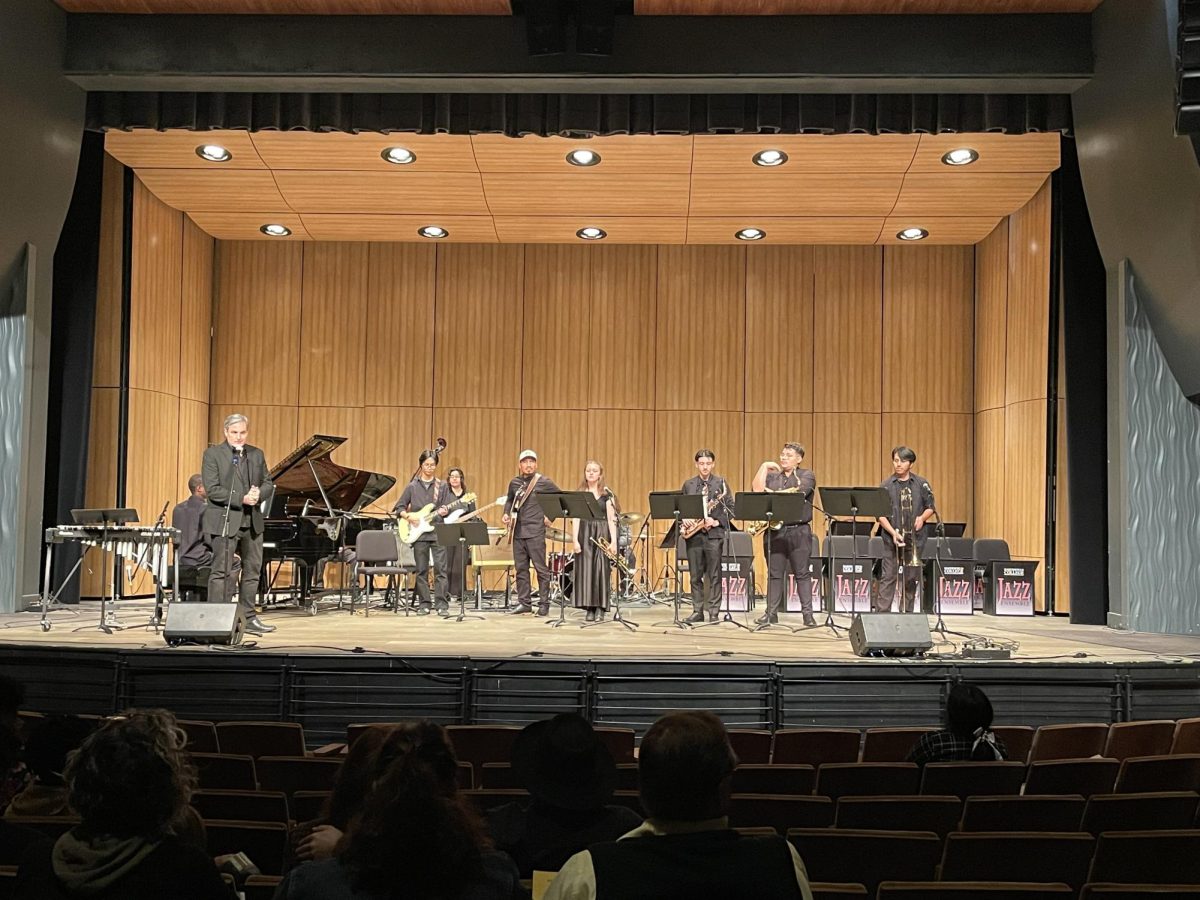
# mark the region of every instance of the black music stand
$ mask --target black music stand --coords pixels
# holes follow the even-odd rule
[[[562,530],[566,534],[566,519],[576,519],[593,521],[606,518],[606,514],[595,496],[589,491],[577,491],[573,492],[548,492],[535,494],[533,498],[542,507],[544,517],[552,522],[559,518],[564,520]],[[562,583],[562,571],[554,572],[552,582],[553,588],[552,593],[556,594],[560,612],[558,619],[545,623],[553,627],[560,627],[565,624],[565,604],[566,598]],[[560,544],[565,554],[565,539],[560,539]]]
[[[862,525],[873,526],[874,522],[858,523],[858,518],[863,515],[873,519],[891,514],[891,498],[883,487],[820,487],[821,508],[828,525],[827,534],[834,534],[835,516],[850,516],[850,525],[852,556],[855,567],[858,563],[857,540]],[[839,629],[832,617],[836,599],[833,589],[834,572],[832,542],[827,540],[827,574],[830,581],[829,595],[833,602],[826,602],[826,620],[823,624],[833,629],[836,634]],[[851,597],[851,610],[855,606]]]
[[[438,544],[449,550],[456,546],[461,550],[461,582],[459,594],[459,614],[453,621],[461,622],[468,618],[472,619],[485,620],[483,616],[465,614],[465,605],[467,561],[469,557],[469,547],[486,545],[490,544],[486,523],[479,519],[474,519],[460,523],[436,523],[434,527]]]
[[[671,519],[675,523],[667,536],[674,535],[676,541],[681,532],[681,519],[701,519],[706,515],[702,494],[685,494],[681,492],[651,492],[649,496],[650,510],[650,517],[654,519]],[[669,558],[674,559],[674,617],[672,622],[653,623],[652,627],[671,626],[686,630],[692,625],[681,620],[679,614],[681,587],[680,583],[677,554],[673,545]]]
[[[96,509],[71,509],[72,520],[78,525],[100,525],[102,532],[102,554],[106,552],[110,553],[108,569],[110,576],[110,587],[111,597],[106,597],[103,581],[101,600],[101,618],[97,629],[109,634],[114,630],[120,630],[126,627],[118,622],[115,617],[115,612],[108,604],[115,604],[118,579],[117,572],[116,553],[108,549],[108,529],[112,526],[119,526],[139,521],[140,517],[136,509],[130,508],[100,508]]]
[[[766,544],[765,553],[767,568],[767,591],[770,592],[770,549],[773,530],[770,526],[776,522],[798,521],[804,515],[804,508],[808,498],[803,493],[795,492],[739,492],[735,497],[734,517],[746,521],[767,521],[767,527],[764,531]],[[754,628],[755,632],[773,627],[782,627],[794,633],[798,630],[782,623],[771,623],[769,621]],[[787,594],[785,589],[781,607],[786,608],[786,600]]]

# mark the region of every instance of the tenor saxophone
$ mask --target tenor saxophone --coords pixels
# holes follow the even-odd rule
[[[782,521],[775,520],[770,522],[764,521],[756,521],[751,523],[745,527],[745,533],[755,537],[770,528],[773,532],[781,529],[783,525]],[[800,485],[797,485],[792,487],[774,491],[774,493],[796,493],[801,491]]]

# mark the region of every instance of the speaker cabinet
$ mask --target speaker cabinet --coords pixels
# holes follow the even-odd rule
[[[233,645],[241,643],[244,635],[244,622],[238,603],[192,603],[177,602],[168,604],[166,624],[163,633],[164,641],[173,645],[184,643]]]
[[[855,616],[849,634],[852,649],[856,656],[910,656],[929,650],[933,645],[926,615],[917,613],[873,613]]]

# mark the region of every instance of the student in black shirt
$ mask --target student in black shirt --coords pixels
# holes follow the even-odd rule
[[[405,488],[393,509],[393,514],[407,519],[411,526],[420,521],[417,512],[431,504],[434,508],[433,523],[441,522],[451,501],[448,485],[436,477],[439,456],[433,449],[420,453],[418,473]],[[448,616],[447,593],[447,550],[436,542],[436,531],[431,529],[424,533],[412,544],[417,574],[418,615],[427,615],[430,610],[430,590],[428,574],[431,563],[434,569],[433,600],[439,615]]]
[[[812,542],[811,522],[812,514],[812,497],[816,487],[816,480],[812,470],[801,468],[805,453],[803,446],[797,443],[785,443],[780,453],[779,462],[764,461],[753,479],[753,491],[798,492],[805,500],[801,517],[797,520],[783,522],[780,528],[764,535],[763,540],[768,567],[768,584],[765,615],[756,620],[759,625],[775,624],[785,596],[789,571],[795,578],[805,626],[813,626],[811,573],[809,568]]]
[[[693,613],[683,621],[691,623],[702,622],[706,608],[710,621],[718,621],[721,598],[720,568],[723,545],[729,525],[733,498],[732,492],[724,478],[713,473],[715,454],[711,449],[704,448],[697,451],[694,458],[698,474],[684,482],[680,492],[687,494],[698,494],[707,498],[707,514],[702,527],[685,541],[691,586]],[[685,532],[695,523],[693,519],[681,522]]]
[[[890,538],[894,546],[893,552],[884,553],[878,594],[875,600],[875,612],[889,612],[896,594],[900,558],[910,552],[905,539],[906,534],[916,540],[918,552],[922,557],[926,539],[925,524],[935,515],[933,493],[927,480],[910,471],[917,458],[915,451],[901,444],[892,450],[893,475],[883,481],[881,485],[889,494],[891,501],[890,515],[879,518],[880,534]],[[916,595],[921,579],[921,567],[908,565],[903,568],[903,590],[900,600],[900,612],[913,612],[916,607]]]
[[[464,515],[468,515],[476,511],[477,505],[475,501],[462,502],[461,498],[467,493],[465,474],[461,468],[455,467],[447,472],[447,481],[449,492],[448,502],[455,505],[455,509],[461,509]],[[464,549],[458,545],[447,549],[447,566],[449,589],[449,594],[457,600],[465,589],[463,581]],[[465,561],[469,564],[469,559]]]
[[[549,478],[538,473],[538,456],[531,448],[521,451],[518,458],[519,474],[510,483],[504,508],[503,522],[511,529],[515,565],[518,605],[511,610],[512,615],[532,612],[530,565],[537,571],[539,583],[539,603],[537,614],[545,617],[549,612],[551,574],[547,565],[545,539],[547,521],[540,506],[532,495],[545,492],[560,492],[560,488]]]

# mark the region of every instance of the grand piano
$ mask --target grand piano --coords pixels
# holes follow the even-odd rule
[[[263,573],[265,578],[273,561],[290,560],[303,569],[293,581],[299,591],[299,604],[313,610],[309,598],[312,567],[320,558],[336,555],[340,548],[353,546],[360,530],[382,527],[381,519],[360,515],[363,509],[387,492],[397,482],[394,476],[342,466],[332,460],[332,453],[347,440],[343,437],[316,434],[309,438],[270,470],[275,491],[264,529]]]

